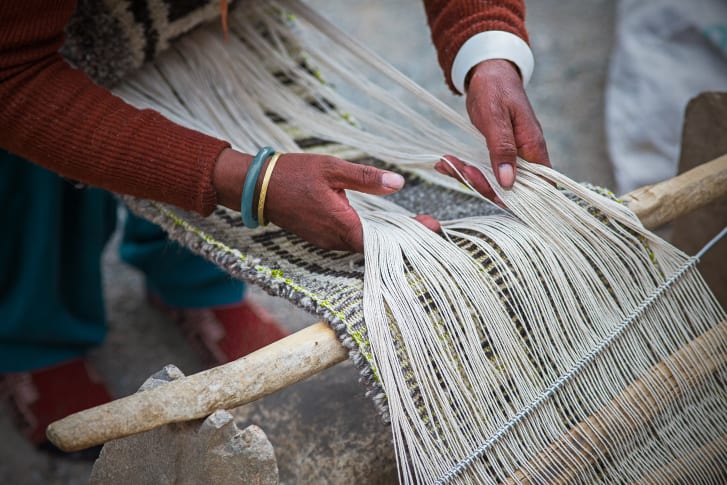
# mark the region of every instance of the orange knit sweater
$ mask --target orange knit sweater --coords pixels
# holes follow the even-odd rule
[[[120,193],[158,200],[208,215],[217,203],[216,191],[212,185],[212,173],[217,156],[229,143],[177,125],[153,110],[139,110],[127,104],[104,88],[97,86],[82,72],[69,66],[58,52],[64,40],[64,27],[74,10],[76,0],[1,0],[0,5],[0,147],[29,159],[66,177]],[[523,0],[426,0],[425,4],[435,45],[448,82],[453,59],[461,45],[473,34],[487,30],[505,30],[527,39],[523,23],[524,9]]]
[[[471,37],[477,33],[494,30],[505,31],[518,36],[528,43],[528,36],[524,25],[525,9],[524,0],[424,0],[433,42],[436,48],[440,65],[443,70],[447,83],[452,91],[456,92],[452,82],[450,74],[454,59],[462,45]]]

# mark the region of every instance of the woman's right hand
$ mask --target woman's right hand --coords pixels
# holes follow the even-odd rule
[[[369,166],[351,163],[331,156],[299,153],[289,153],[280,156],[269,183],[265,205],[266,219],[321,248],[363,252],[363,231],[359,217],[348,201],[344,190],[351,190],[376,195],[386,195],[394,193],[403,187],[405,181],[401,175]],[[213,176],[213,182],[218,192],[218,203],[235,210],[240,210],[240,199],[243,182],[252,157],[227,148],[219,155]],[[433,231],[439,231],[440,224],[430,216],[422,215],[415,218]]]

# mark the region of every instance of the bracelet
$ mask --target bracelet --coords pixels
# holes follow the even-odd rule
[[[258,201],[258,208],[257,212],[259,225],[264,226],[268,224],[264,217],[264,209],[268,187],[272,174],[279,157],[283,154],[279,153],[275,153],[270,160],[265,172],[262,184]]]
[[[267,146],[259,150],[253,159],[249,167],[244,181],[241,199],[241,214],[244,225],[251,229],[257,228],[259,224],[256,215],[253,211],[253,201],[255,189],[259,175],[265,160],[271,155],[275,153],[271,147]]]

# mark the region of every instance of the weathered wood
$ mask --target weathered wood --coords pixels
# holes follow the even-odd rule
[[[694,385],[727,363],[727,319],[651,368],[646,374],[629,385],[599,411],[585,419],[571,429],[569,433],[543,450],[524,467],[517,471],[505,483],[539,483],[544,480],[548,483],[568,483],[578,475],[580,469],[588,466],[600,456],[608,455],[611,442],[627,435],[629,431],[647,426],[661,411],[666,404],[675,400],[683,393],[683,382],[689,382]],[[573,450],[581,451],[579,460],[573,459]]]
[[[692,212],[727,194],[727,153],[718,158],[697,167],[669,180],[637,189],[623,196],[629,207],[636,214],[647,229],[656,229],[681,216]]]
[[[680,172],[686,172],[695,167],[727,152],[727,106],[727,90],[723,92],[710,92],[702,93],[688,102],[685,112],[682,134],[679,167]],[[694,254],[727,224],[727,194],[706,206],[673,221],[670,242],[688,254]],[[699,262],[698,269],[722,306],[727,309],[727,240],[723,240],[712,248]]]
[[[219,409],[229,409],[251,402],[302,380],[346,359],[347,352],[338,341],[333,331],[322,321],[236,361],[179,380],[155,390],[126,397],[107,404],[71,415],[50,425],[47,431],[48,438],[63,451],[75,451],[103,443],[110,440],[149,430],[170,423],[202,418]],[[683,213],[685,206],[692,210],[708,202],[719,193],[727,193],[727,155],[668,181],[632,192],[624,197],[630,200],[629,206],[640,217],[650,221],[650,228],[667,222]],[[654,206],[658,203],[677,207],[666,211]],[[708,192],[708,196],[694,195],[699,189]],[[674,194],[674,203],[669,202],[669,193]]]
[[[253,424],[240,430],[234,417],[225,410],[217,410],[205,419],[174,424],[106,443],[94,464],[89,481],[89,485],[126,484],[222,485],[237,484],[276,485],[280,483],[275,449],[263,430]],[[177,367],[169,365],[146,380],[138,392],[144,392],[185,377]]]
[[[104,443],[111,440],[150,430],[166,424],[203,418],[217,410],[234,408],[244,403],[251,402],[306,378],[346,359],[348,351],[341,346],[332,330],[322,321],[304,329],[233,362],[171,382],[153,389],[128,396],[88,410],[73,414],[50,425],[47,430],[48,438],[63,451],[75,451]]]

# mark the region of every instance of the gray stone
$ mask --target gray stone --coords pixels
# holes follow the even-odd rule
[[[344,484],[351,483],[384,484],[397,483],[397,471],[390,427],[384,423],[376,411],[370,398],[366,397],[359,382],[357,371],[348,360],[313,377],[263,399],[231,411],[239,425],[262,424],[276,451],[282,484]]]
[[[263,430],[256,426],[250,426],[240,431],[230,413],[220,409],[204,420],[169,425],[155,430],[106,443],[92,470],[90,484],[115,484],[119,483],[192,485],[203,483],[212,485],[241,484],[251,483],[265,485],[278,484],[278,470],[274,451]],[[152,376],[141,386],[139,393],[184,376],[180,370],[173,366],[168,366]]]
[[[165,366],[164,368],[149,377],[139,388],[138,392],[146,391],[157,387],[165,383],[184,377],[184,373],[180,369],[175,366],[170,364]]]

